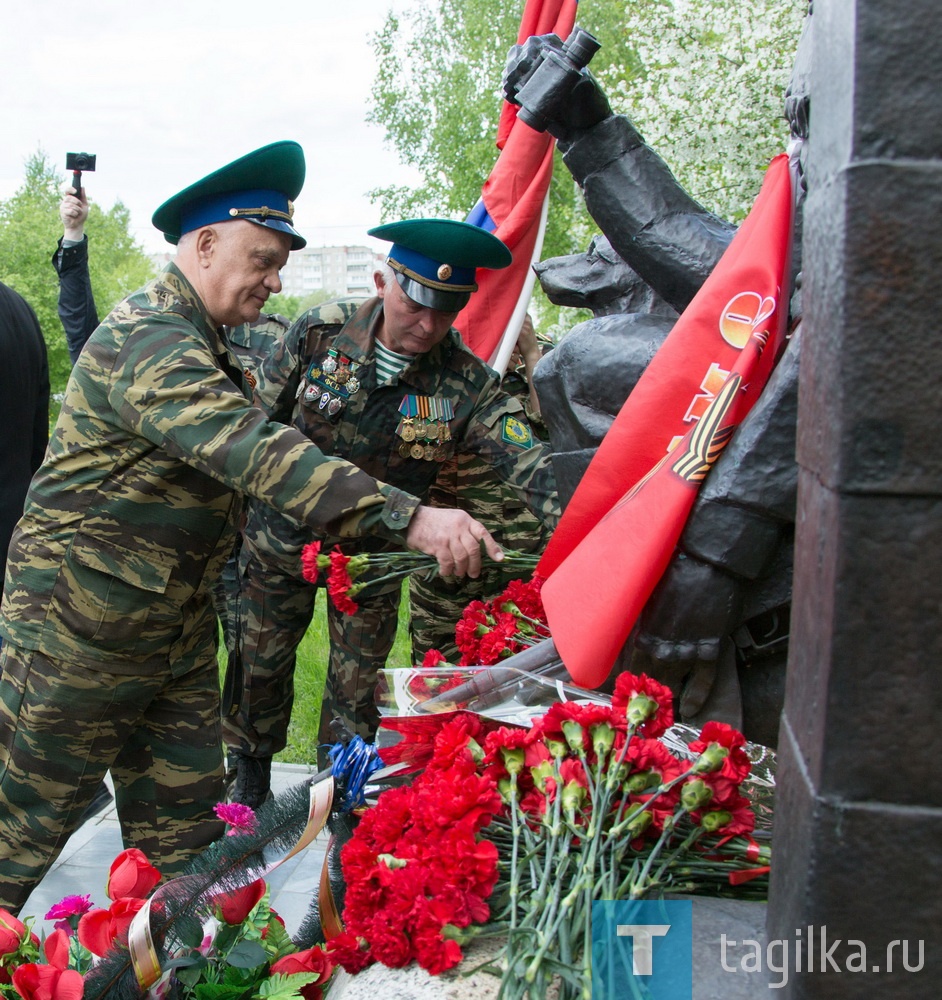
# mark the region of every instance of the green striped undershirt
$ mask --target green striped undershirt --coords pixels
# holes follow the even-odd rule
[[[377,340],[374,344],[374,350],[377,385],[392,384],[398,376],[413,360],[414,356],[401,354],[391,350]]]

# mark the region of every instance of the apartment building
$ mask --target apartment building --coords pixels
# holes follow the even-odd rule
[[[331,246],[327,247],[308,247],[292,253],[281,274],[284,295],[303,297],[315,291],[324,290],[335,296],[368,296],[373,294],[372,272],[382,263],[383,257],[366,246]]]

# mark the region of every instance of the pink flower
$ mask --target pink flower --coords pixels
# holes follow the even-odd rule
[[[78,918],[93,908],[90,899],[90,895],[85,895],[70,895],[65,897],[57,903],[53,905],[45,915],[45,919],[58,921],[53,926],[58,930],[71,934],[77,926]]]
[[[220,820],[227,824],[230,828],[227,832],[227,836],[242,834],[253,834],[256,829],[256,817],[253,809],[240,803],[219,803],[214,808],[215,813]]]

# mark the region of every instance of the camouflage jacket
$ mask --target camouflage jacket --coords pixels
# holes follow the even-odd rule
[[[560,514],[549,449],[533,435],[522,402],[501,390],[499,376],[466,348],[454,328],[430,351],[417,357],[391,384],[377,386],[374,358],[374,331],[382,309],[382,300],[373,298],[366,301],[340,300],[310,309],[295,322],[285,339],[260,367],[257,393],[274,418],[290,423],[324,451],[349,460],[370,475],[426,499],[442,465],[458,451],[477,455],[506,483],[511,486],[541,521],[553,528]],[[284,560],[282,568],[290,573],[302,536],[269,512],[255,512],[245,533],[254,547]],[[437,400],[429,405],[443,415],[437,425],[447,425],[445,441],[435,439],[419,458],[415,445],[401,436],[411,400]],[[354,382],[342,382],[324,367],[329,357],[350,371]],[[370,541],[358,548],[382,547]],[[321,533],[329,543],[338,539]]]
[[[310,527],[350,538],[370,531],[399,542],[418,501],[394,487],[383,485],[350,464],[326,456],[293,429],[272,423],[242,392],[240,372],[193,288],[172,264],[153,281],[118,305],[90,337],[70,377],[61,412],[43,464],[33,479],[22,516],[10,545],[0,629],[12,643],[122,673],[164,664],[214,634],[210,587],[232,549],[239,494],[253,495]]]
[[[274,349],[276,344],[286,333],[291,325],[290,320],[279,314],[264,314],[254,323],[225,329],[223,338],[230,351],[237,358],[246,381],[254,388],[257,381],[257,371],[265,356]]]

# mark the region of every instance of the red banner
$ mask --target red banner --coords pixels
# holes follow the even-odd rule
[[[581,481],[536,571],[548,578],[541,591],[554,642],[574,682],[594,688],[606,679],[640,612],[671,559],[699,486],[736,428],[757,399],[783,347],[787,320],[793,199],[787,155],[772,160],[758,198],[725,254],[677,323],[627,399]]]
[[[479,288],[454,323],[466,345],[480,357],[502,371],[511,350],[523,322],[533,283],[532,264],[539,255],[542,243],[542,215],[551,179],[554,139],[548,134],[535,131],[517,118],[517,107],[504,100],[496,139],[500,154],[482,189],[482,198],[465,220],[490,230],[507,245],[513,254],[513,262],[508,268],[497,271],[480,269],[476,277]],[[517,41],[521,45],[529,36],[555,33],[564,41],[572,31],[577,6],[575,0],[526,0]],[[506,339],[510,341],[505,350],[500,350]]]

